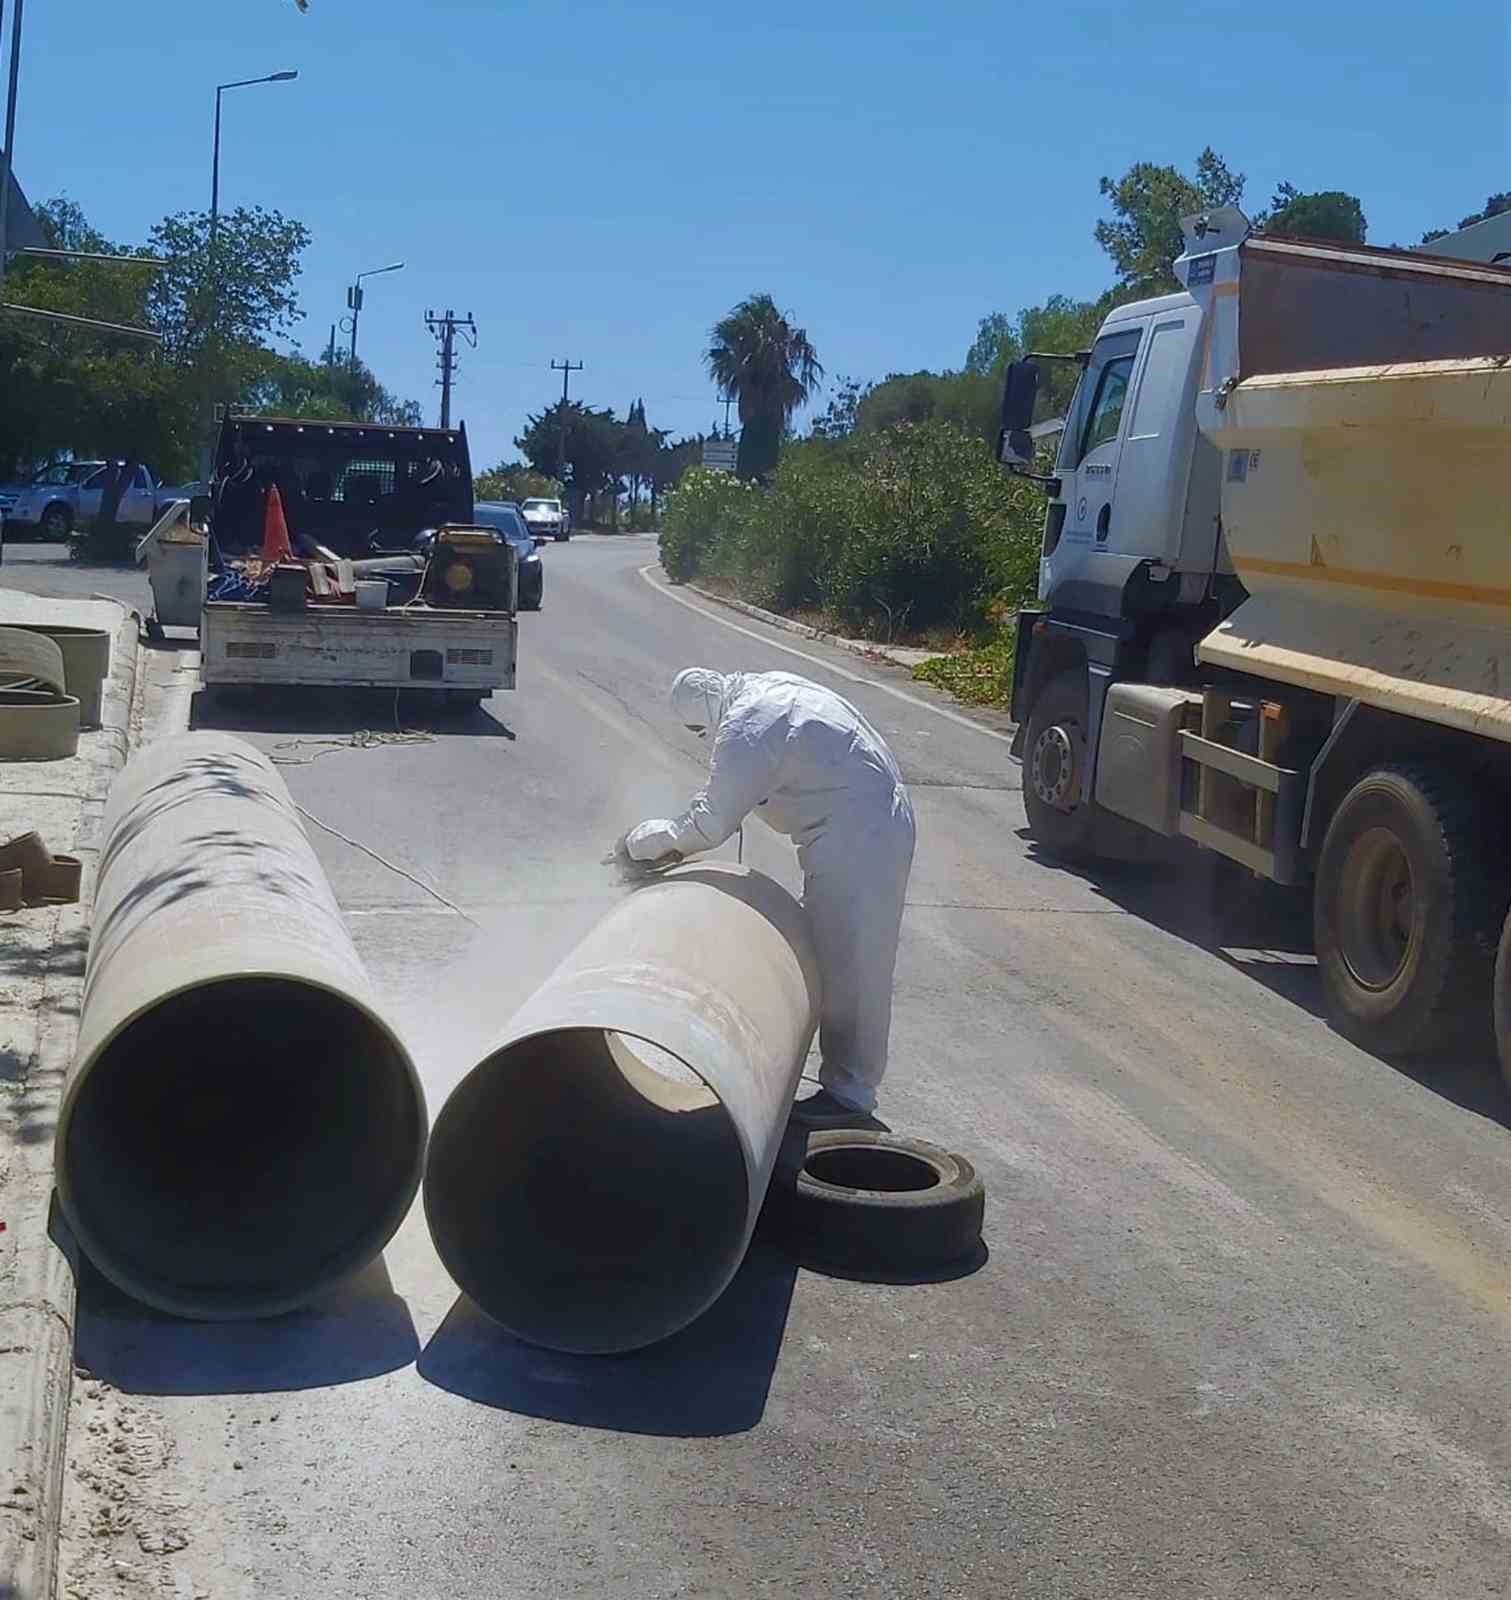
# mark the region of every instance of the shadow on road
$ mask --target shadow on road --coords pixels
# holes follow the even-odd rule
[[[1208,952],[1319,1020],[1326,1018],[1313,944],[1309,893],[1303,888],[1289,888],[1264,882],[1218,858],[1206,857],[1155,866],[1106,864],[1084,872],[1043,855],[1022,828],[1029,858],[1049,869],[1082,878],[1101,896],[1126,912]],[[1511,1129],[1511,1093],[1501,1076],[1491,1045],[1430,1059],[1377,1058],[1384,1064],[1463,1109]]]
[[[486,701],[481,707],[446,706],[437,694],[399,690],[327,690],[304,687],[268,687],[196,692],[191,703],[190,728],[238,732],[341,735],[369,731],[378,734],[413,732],[500,738],[512,741],[518,738]]]
[[[110,1283],[85,1258],[79,1258],[75,1361],[124,1393],[143,1395],[197,1395],[279,1393],[357,1382],[399,1369],[415,1359],[420,1345],[406,1301],[397,1296],[381,1259],[313,1305],[277,1318],[245,1322],[201,1323],[178,1319],[138,1304]]]
[[[647,1350],[620,1356],[575,1356],[545,1350],[519,1341],[489,1320],[470,1300],[460,1297],[418,1361],[419,1374],[441,1389],[492,1407],[524,1415],[591,1428],[662,1437],[716,1437],[748,1431],[760,1422],[784,1335],[797,1267],[776,1249],[757,1241],[728,1290],[702,1318],[676,1336]]]

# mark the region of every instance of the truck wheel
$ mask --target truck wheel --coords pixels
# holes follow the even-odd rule
[[[1511,914],[1508,914],[1501,933],[1494,971],[1493,1018],[1500,1069],[1508,1087],[1511,1087]]]
[[[1069,862],[1089,860],[1096,855],[1100,808],[1080,799],[1086,759],[1087,692],[1084,671],[1076,669],[1060,673],[1047,684],[1030,711],[1022,761],[1024,805],[1033,839],[1049,854]]]
[[[1361,778],[1345,796],[1328,828],[1319,862],[1314,895],[1315,944],[1328,1018],[1339,1031],[1373,1053],[1388,1057],[1422,1054],[1484,1034],[1489,1018],[1496,944],[1506,907],[1492,817],[1462,778],[1450,794],[1442,778],[1423,766],[1380,767]]]
[[[50,542],[59,542],[67,538],[71,532],[73,519],[69,507],[61,503],[55,503],[46,507],[40,522],[40,529],[43,539]]]

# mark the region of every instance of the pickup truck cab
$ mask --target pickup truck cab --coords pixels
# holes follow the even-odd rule
[[[7,533],[13,535],[27,533],[54,541],[64,540],[80,519],[79,500],[81,486],[101,472],[107,463],[93,460],[61,462],[49,466],[19,488],[11,502],[3,508]]]

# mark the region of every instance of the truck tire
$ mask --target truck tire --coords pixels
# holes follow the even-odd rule
[[[1366,774],[1348,791],[1329,824],[1319,861],[1314,892],[1315,945],[1327,1015],[1338,1031],[1377,1055],[1406,1057],[1488,1038],[1497,941],[1507,909],[1496,828],[1490,810],[1471,789],[1468,776],[1444,774],[1414,763],[1380,767]]]
[[[72,512],[65,503],[55,502],[45,508],[39,526],[40,538],[50,542],[60,542],[69,537],[73,524]]]
[[[1094,803],[1085,803],[1079,798],[1087,751],[1088,696],[1084,671],[1080,668],[1063,671],[1050,680],[1034,702],[1028,718],[1022,761],[1023,798],[1029,827],[1034,839],[1046,853],[1065,862],[1082,862],[1097,856],[1102,812]]]

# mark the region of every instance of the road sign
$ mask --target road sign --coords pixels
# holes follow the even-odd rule
[[[713,438],[704,440],[702,447],[702,465],[706,468],[734,473],[737,465],[738,441],[732,438],[727,439]]]

